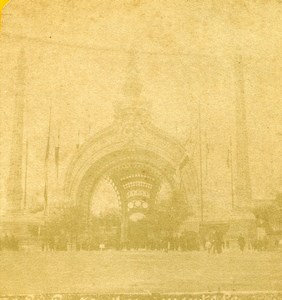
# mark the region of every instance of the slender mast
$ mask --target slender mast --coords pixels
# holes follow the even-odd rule
[[[24,198],[23,209],[26,210],[27,200],[27,184],[28,168],[28,146],[29,148],[28,139],[26,142],[26,149],[25,166],[25,176],[24,193]]]
[[[50,105],[49,120],[49,126],[48,131],[47,144],[45,158],[45,179],[44,198],[45,198],[44,201],[45,201],[44,206],[44,215],[47,215],[48,213],[48,207],[49,203],[48,196],[48,184],[49,178],[48,174],[49,168],[49,159],[50,143],[51,125],[51,117],[52,109]]]
[[[235,65],[236,85],[236,169],[235,186],[236,204],[240,207],[249,207],[252,203],[252,194],[250,172],[249,162],[248,145],[249,140],[248,137],[247,119],[245,89],[245,80],[244,75],[243,60],[241,55],[236,57]]]
[[[204,211],[203,194],[203,182],[202,165],[202,132],[201,115],[201,104],[199,100],[199,149],[200,167],[200,198],[201,220],[203,223],[204,219]]]
[[[231,195],[232,203],[231,201],[232,207],[233,210],[234,208],[234,178],[233,161],[233,152],[232,137],[230,137],[230,166],[231,183]]]
[[[206,141],[205,150],[206,157],[204,158],[206,158],[205,163],[205,169],[206,173],[205,171],[206,174],[205,175],[207,179],[208,175],[208,157],[209,153],[208,142],[207,134],[207,130],[205,130],[205,143]]]
[[[22,207],[24,193],[23,190],[23,156],[24,144],[23,140],[24,128],[24,118],[25,104],[24,97],[25,93],[26,77],[26,64],[25,53],[23,49],[22,49],[19,55],[17,63],[16,85],[15,96],[15,104],[13,116],[12,138],[11,142],[10,159],[10,164],[9,173],[7,181],[7,207],[9,212],[16,213],[21,211]]]

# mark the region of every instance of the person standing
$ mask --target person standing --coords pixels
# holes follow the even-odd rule
[[[217,254],[221,254],[222,252],[223,243],[222,234],[218,231],[216,231],[215,234],[215,244],[216,252]]]
[[[212,248],[212,244],[208,239],[205,244],[205,248],[208,252],[209,253],[210,253]]]
[[[245,247],[246,243],[245,239],[241,233],[238,239],[238,241],[239,247],[242,253],[244,252]]]

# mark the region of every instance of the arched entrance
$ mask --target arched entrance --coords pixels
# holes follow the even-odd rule
[[[83,211],[83,222],[91,223],[92,213],[93,195],[97,186],[102,179],[106,179],[113,187],[116,192],[120,223],[114,225],[115,229],[114,233],[121,245],[128,245],[134,248],[145,247],[157,248],[165,240],[169,230],[167,224],[171,224],[174,217],[166,214],[180,208],[187,212],[187,217],[194,213],[193,203],[197,197],[195,182],[195,177],[191,176],[193,172],[184,152],[184,159],[179,160],[180,167],[171,160],[169,155],[165,156],[161,154],[170,152],[156,151],[153,146],[144,148],[136,143],[124,144],[122,148],[109,150],[104,148],[102,152],[92,149],[100,145],[96,141],[84,146],[81,150],[81,155],[76,157],[70,168],[66,188],[74,204]],[[161,240],[156,240],[157,235]],[[113,146],[109,144],[109,149]],[[168,187],[163,190],[163,186]]]
[[[89,224],[91,217],[91,207],[93,194],[98,183],[103,178],[107,178],[112,184],[118,196],[118,202],[120,214],[120,238],[121,244],[126,244],[133,231],[139,232],[140,224],[146,220],[149,231],[147,235],[161,235],[164,229],[169,230],[177,220],[192,215],[197,218],[199,213],[198,188],[196,171],[184,148],[175,140],[152,124],[147,102],[141,97],[142,86],[139,82],[135,62],[133,53],[129,65],[130,69],[128,81],[125,85],[125,96],[130,98],[116,107],[114,123],[82,145],[70,164],[66,180],[66,191],[69,198],[83,213],[83,221]],[[169,202],[163,206],[156,200],[163,184],[168,185],[171,195]],[[143,221],[134,219],[134,215],[144,214]],[[152,233],[152,228],[159,228],[160,232]],[[140,240],[143,231],[140,229]],[[182,211],[185,216],[180,216]]]
[[[85,222],[91,222],[91,210],[94,191],[101,178],[106,178],[112,185],[117,194],[120,217],[120,240],[122,244],[129,244],[129,232],[132,240],[134,227],[136,232],[141,230],[140,224],[145,224],[147,219],[147,230],[150,226],[150,222],[160,208],[163,203],[163,199],[159,199],[159,193],[162,185],[165,184],[169,187],[171,195],[169,202],[165,205],[181,205],[188,208],[188,204],[185,193],[179,189],[174,177],[175,171],[166,160],[149,151],[136,148],[134,151],[124,149],[123,151],[116,151],[105,156],[91,166],[82,178],[76,194],[76,203],[78,207],[84,211]],[[144,217],[142,223],[137,216],[142,214]],[[146,239],[143,235],[143,243]],[[140,238],[142,234],[139,232]]]

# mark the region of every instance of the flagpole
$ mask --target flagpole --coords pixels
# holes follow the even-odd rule
[[[230,165],[231,171],[230,169],[231,181],[231,193],[232,205],[232,209],[234,209],[234,181],[233,164],[233,152],[232,137],[230,137]]]
[[[25,182],[24,197],[24,203],[23,207],[25,211],[26,210],[27,198],[27,183],[28,167],[28,139],[26,142],[26,153],[25,168]]]
[[[57,142],[57,146],[55,146],[55,160],[56,168],[57,184],[58,184],[59,168],[59,159],[60,143],[60,127],[58,130]]]
[[[207,134],[207,130],[205,130],[205,134],[206,146],[205,151],[206,149],[206,163],[205,161],[206,165],[205,167],[206,169],[206,179],[208,176],[208,157],[209,153],[208,144]]]
[[[46,150],[45,161],[45,181],[44,198],[44,202],[45,200],[44,207],[44,214],[46,217],[48,210],[48,173],[49,153],[50,149],[50,142],[51,124],[51,114],[52,112],[51,107],[50,105],[49,120],[49,126],[48,133]]]
[[[199,100],[199,111],[198,109],[199,115],[199,149],[200,167],[200,202],[201,218],[202,223],[204,220],[204,214],[203,191],[203,182],[202,165],[202,132],[201,115],[201,104]]]

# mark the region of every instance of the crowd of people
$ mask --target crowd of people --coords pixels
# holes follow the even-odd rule
[[[225,242],[221,233],[217,231],[215,231],[211,233],[208,239],[204,239],[204,246],[203,246],[206,251],[208,251],[208,253],[215,253],[219,254],[222,253],[224,248],[229,248],[229,241],[227,241]]]
[[[2,236],[0,240],[0,250],[17,251],[19,250],[19,240],[13,235],[6,234]]]
[[[262,239],[256,239],[254,240],[250,243],[250,247],[252,250],[261,251],[267,250],[269,246],[269,242],[267,238],[266,237]],[[277,248],[279,247],[279,239],[275,240],[274,247]]]
[[[163,251],[167,252],[170,251],[198,251],[203,250],[213,254],[220,254],[225,251],[236,248],[243,252],[248,248],[248,250],[254,250],[258,251],[267,250],[267,240],[261,240],[247,241],[245,237],[241,234],[236,239],[231,242],[227,239],[219,232],[215,231],[207,238],[201,241],[199,237],[195,235],[183,234],[177,234],[171,237],[155,238],[149,238],[145,241],[138,241],[130,240],[126,243],[121,244],[118,238],[106,239],[95,236],[81,236],[72,240],[72,241],[64,234],[49,237],[42,240],[42,251],[65,251],[69,250],[84,251],[95,251],[108,249],[119,250],[138,250]]]
[[[241,233],[236,240],[231,243],[218,231],[213,231],[208,237],[201,240],[197,235],[193,235],[186,233],[173,235],[173,236],[160,238],[152,237],[142,241],[129,240],[127,243],[121,244],[118,237],[110,239],[99,238],[98,236],[91,236],[87,235],[76,237],[71,239],[67,234],[63,233],[55,235],[50,235],[41,237],[41,251],[66,251],[71,250],[82,251],[95,251],[108,249],[119,250],[155,250],[168,252],[169,251],[198,251],[203,250],[213,254],[219,254],[231,248],[237,248],[243,253],[246,249],[256,251],[264,251],[268,249],[268,242],[267,238],[258,240],[259,239],[247,240]],[[20,240],[12,234],[4,234],[0,240],[0,250],[13,251],[21,250],[24,247],[20,247]]]
[[[242,253],[248,248],[248,250],[257,251],[265,251],[269,249],[269,242],[267,238],[247,240],[241,233],[237,238],[236,243],[238,247]],[[210,253],[217,253],[219,254],[226,250],[230,248],[230,241],[228,240],[224,240],[222,234],[221,236],[218,232],[214,232],[211,237],[205,241],[205,244],[204,249],[208,251]],[[274,249],[279,247],[279,241],[277,240],[274,245]]]
[[[141,238],[140,236],[129,236],[126,242],[120,242],[120,234],[116,233],[110,235],[104,234],[100,235],[90,234],[84,234],[72,237],[62,232],[55,235],[48,234],[42,238],[42,251],[52,251],[56,250],[61,251],[70,250],[98,250],[109,249],[120,250],[124,249],[129,250],[137,250],[141,249],[150,250],[162,250],[166,251],[173,250],[171,251],[180,250],[185,251],[200,250],[200,243],[199,238],[196,233],[192,235],[187,233],[175,234],[170,236],[153,234],[145,235]]]

